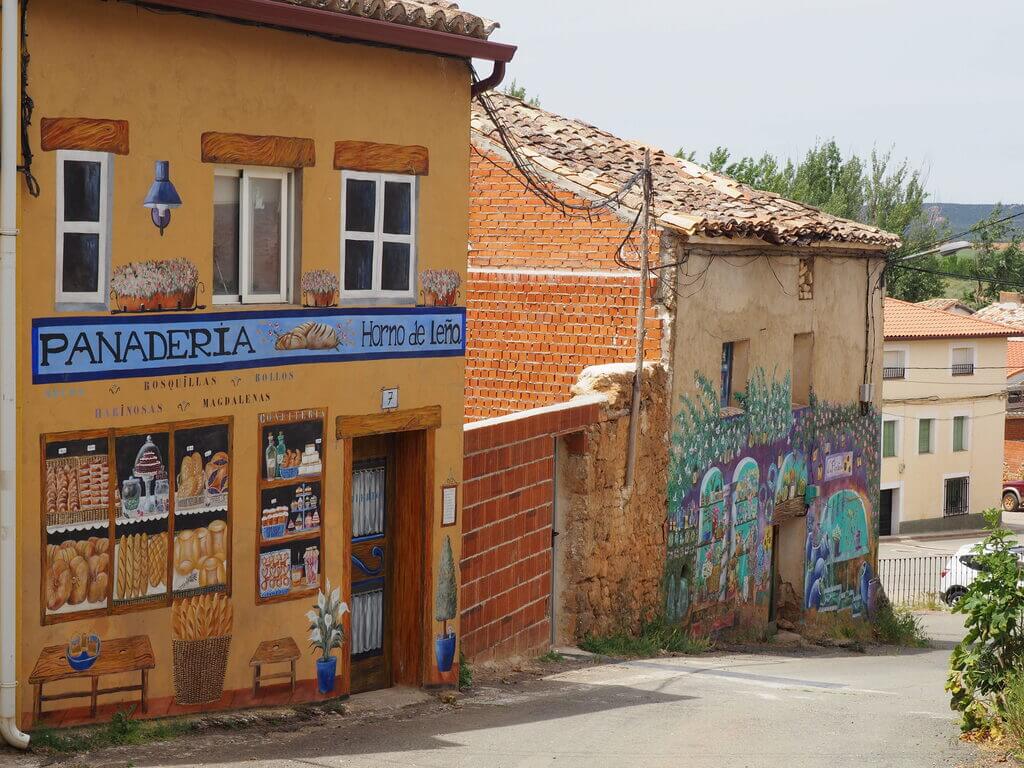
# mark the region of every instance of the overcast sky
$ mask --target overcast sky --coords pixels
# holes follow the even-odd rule
[[[505,82],[515,77],[546,109],[586,121],[624,137],[643,140],[673,152],[680,147],[695,150],[701,163],[716,145],[726,145],[736,154],[800,155],[819,138],[835,137],[843,149],[861,153],[890,148],[926,171],[931,200],[946,202],[1024,202],[1024,87],[1021,80],[1024,43],[1024,3],[1019,0],[730,0],[460,0],[461,7],[502,22],[492,39],[520,46]]]

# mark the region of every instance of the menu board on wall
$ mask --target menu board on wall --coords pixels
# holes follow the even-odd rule
[[[42,623],[169,605],[172,595],[228,590],[230,583],[230,491],[231,418],[123,429],[42,436]],[[181,576],[182,562],[171,543],[182,536],[195,542],[195,548],[181,548],[190,555],[187,575]],[[193,493],[193,473],[201,464],[201,491]],[[188,483],[179,490],[174,486],[183,479]]]
[[[325,505],[323,496],[325,465],[324,432],[327,410],[315,408],[261,415],[258,483],[261,508],[257,536],[257,603],[308,597],[317,591],[324,568],[322,526]]]

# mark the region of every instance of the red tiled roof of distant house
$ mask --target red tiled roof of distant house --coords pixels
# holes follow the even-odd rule
[[[956,299],[946,298],[934,298],[915,303],[919,306],[942,311],[950,311],[954,309],[960,310],[968,314],[973,314],[974,310],[962,302]]]
[[[886,298],[884,305],[884,336],[886,340],[906,340],[932,338],[956,338],[1009,337],[1018,334],[1019,330],[1007,326],[978,319],[974,316],[964,316],[925,307],[891,298]]]
[[[1018,375],[1024,371],[1024,341],[1018,340],[1009,340],[1007,343],[1007,379]]]

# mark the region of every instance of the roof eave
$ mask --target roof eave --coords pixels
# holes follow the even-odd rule
[[[283,3],[272,0],[146,0],[138,4],[171,8],[225,18],[257,23],[280,28],[329,36],[469,59],[474,58],[505,63],[510,62],[517,50],[516,46],[429,29],[343,14],[327,10]]]

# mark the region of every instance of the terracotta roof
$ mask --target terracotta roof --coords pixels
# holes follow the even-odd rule
[[[811,206],[787,200],[773,193],[760,191],[651,146],[654,193],[652,212],[659,225],[688,234],[715,237],[753,237],[780,244],[802,245],[823,241],[896,249],[900,242],[899,237],[874,227],[835,217]],[[580,121],[565,118],[496,92],[488,95],[500,119],[526,155],[543,168],[597,195],[609,195],[620,188],[634,176],[643,163],[644,145],[619,138]],[[474,100],[472,118],[474,138],[485,137],[497,143],[497,131],[481,105]],[[636,211],[641,203],[638,194],[629,194],[623,202]]]
[[[976,316],[964,316],[925,307],[891,298],[886,298],[884,302],[884,336],[886,340],[904,340],[934,338],[957,338],[1008,337],[1016,335],[1019,331],[1007,326],[976,319]]]
[[[915,303],[919,306],[925,307],[942,311],[949,311],[953,309],[957,309],[965,311],[970,314],[974,314],[974,310],[959,300],[948,298],[934,298]]]
[[[402,25],[434,30],[467,37],[486,39],[498,27],[498,23],[459,9],[457,4],[448,0],[274,0],[281,2]]]
[[[980,309],[975,313],[975,317],[986,320],[1014,327],[1019,330],[1024,328],[1024,305],[1014,302],[1000,303],[996,302]]]
[[[1007,342],[1007,378],[1013,377],[1018,375],[1024,371],[1024,341],[1012,340]]]

